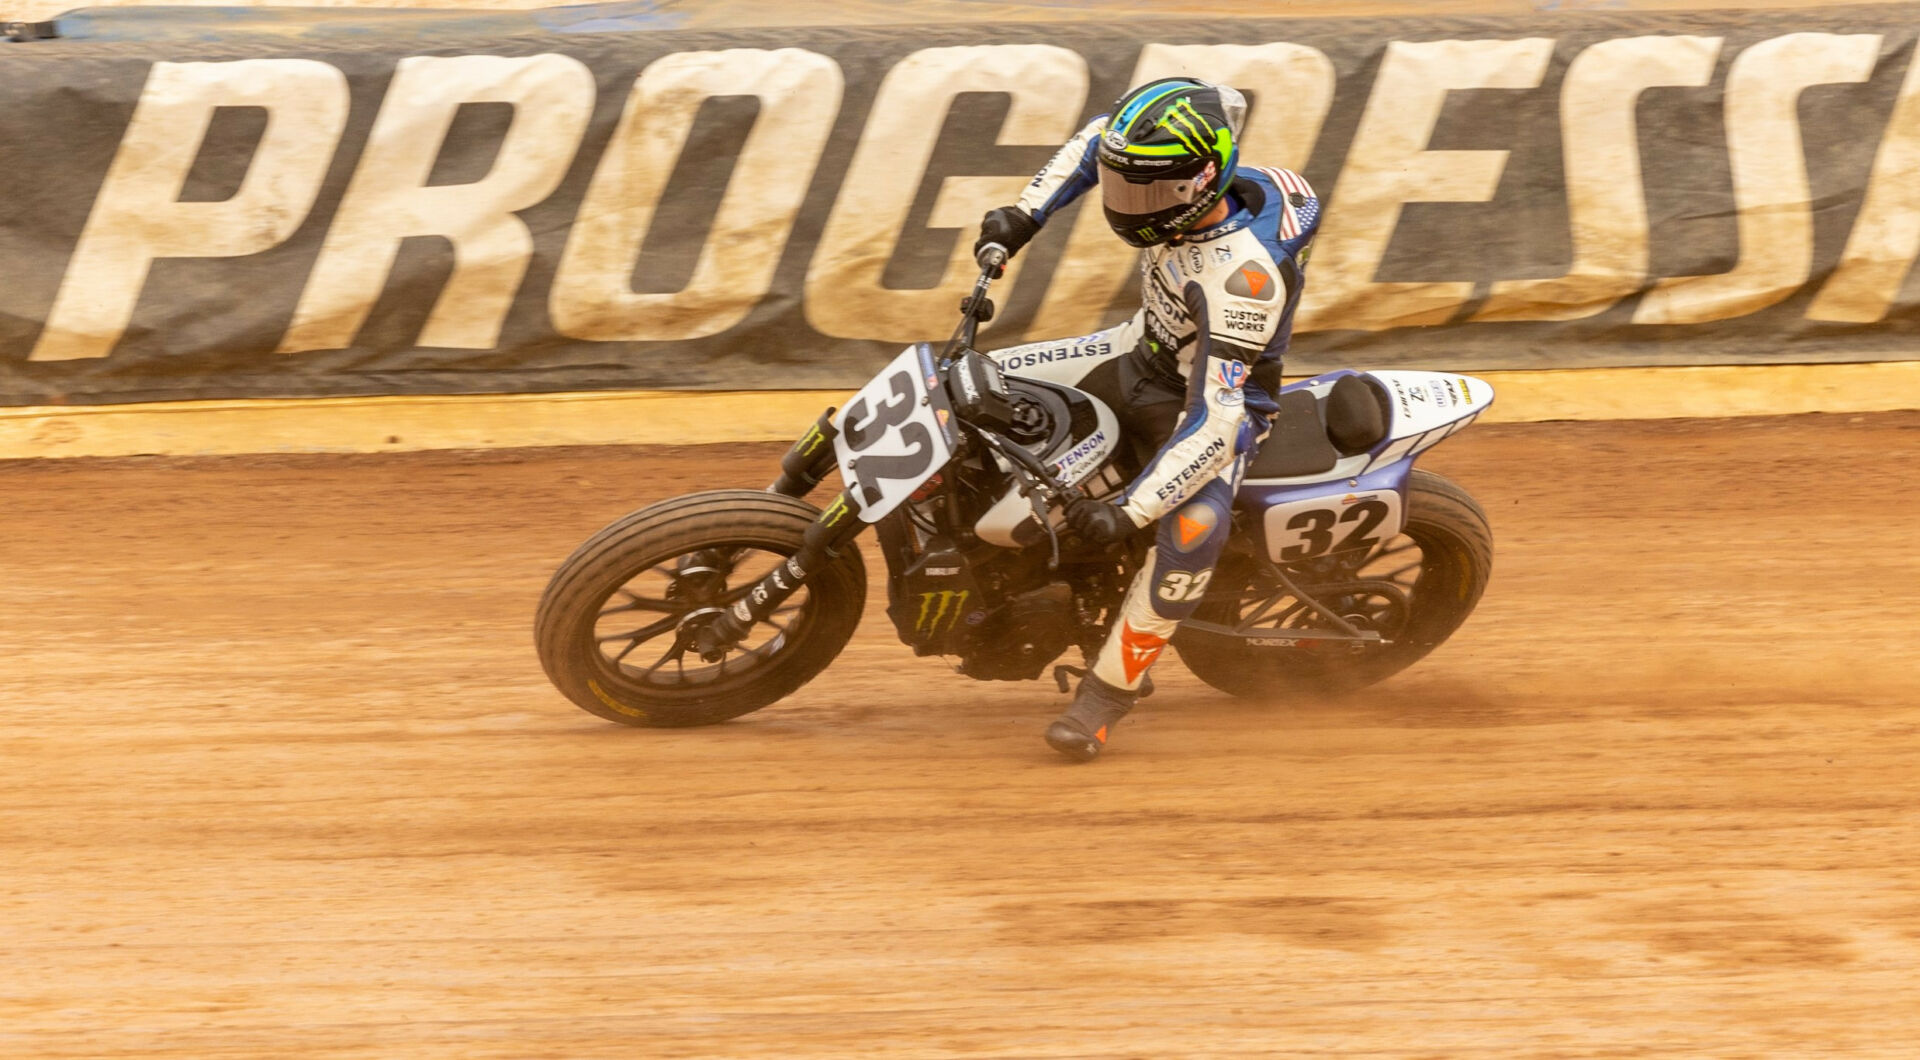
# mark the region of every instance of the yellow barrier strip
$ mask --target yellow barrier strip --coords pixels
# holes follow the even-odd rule
[[[461,396],[426,396],[204,401],[116,405],[0,408],[0,459],[132,455],[215,455],[286,452],[364,452],[581,445],[786,441],[798,435],[825,406],[843,403],[845,391],[647,391]],[[1836,413],[1920,409],[1920,361],[1863,364],[1692,367],[1481,372],[1499,394],[1486,422],[1714,417],[1825,412]]]
[[[1708,418],[1824,412],[1843,413],[1920,409],[1920,361],[1898,362],[1519,371],[1476,373],[1494,385],[1498,401],[1483,422],[1562,420]]]

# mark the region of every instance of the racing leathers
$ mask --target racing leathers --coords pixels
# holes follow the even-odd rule
[[[1159,522],[1154,556],[1137,574],[1093,667],[1093,675],[1117,692],[1134,692],[1178,625],[1198,607],[1230,532],[1233,495],[1276,410],[1282,360],[1303,286],[1303,271],[1320,217],[1320,202],[1304,179],[1292,171],[1241,166],[1230,185],[1225,219],[1142,252],[1142,308],[1126,322],[1075,342],[1076,346],[1124,349],[1113,371],[1082,383],[1114,406],[1124,432],[1143,456],[1142,469],[1115,501],[1136,528]],[[1095,144],[1108,120],[1103,114],[1075,135],[1034,178],[1016,204],[1039,225],[1098,184]],[[992,355],[1003,364],[1018,364],[1053,341],[1002,349]]]

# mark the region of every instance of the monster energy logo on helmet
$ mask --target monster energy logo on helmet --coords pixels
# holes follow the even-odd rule
[[[1129,244],[1143,247],[1162,243],[1182,232],[1215,205],[1225,193],[1238,164],[1237,135],[1247,110],[1243,95],[1231,88],[1189,78],[1168,78],[1136,88],[1117,102],[1098,149],[1103,204],[1109,224]]]

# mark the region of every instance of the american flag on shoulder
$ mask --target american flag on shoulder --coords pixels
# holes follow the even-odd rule
[[[1318,218],[1320,206],[1317,197],[1304,178],[1289,170],[1265,167],[1254,167],[1269,178],[1285,192],[1298,194],[1306,199],[1304,206],[1296,207],[1290,199],[1285,202],[1281,219],[1280,234],[1283,241],[1292,240],[1314,225]]]

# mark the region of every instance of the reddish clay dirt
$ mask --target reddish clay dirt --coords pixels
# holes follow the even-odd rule
[[[7,555],[5,707],[0,716],[1,939],[0,1052],[12,1057],[437,1057],[1912,1057],[1920,928],[1920,707],[1914,696],[1920,413],[1717,421],[1487,426],[1445,444],[1427,461],[1480,496],[1499,536],[1496,576],[1479,612],[1451,643],[1403,677],[1347,702],[1237,703],[1172,666],[1100,763],[1066,766],[1038,738],[1063,699],[1042,685],[975,685],[895,644],[877,607],[839,664],[787,703],[719,728],[626,730],[580,712],[548,688],[530,648],[530,616],[549,571],[588,532],[629,508],[696,487],[766,482],[778,446],[0,464]]]

